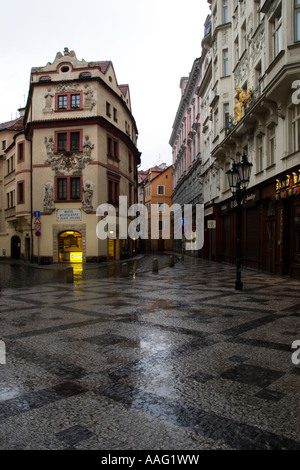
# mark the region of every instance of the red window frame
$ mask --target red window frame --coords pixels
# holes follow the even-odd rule
[[[119,144],[118,140],[117,140],[112,137],[108,135],[107,138],[107,156],[113,157],[115,158],[119,158]]]
[[[24,180],[17,182],[17,203],[20,204],[24,204],[25,202],[25,184]],[[22,191],[21,189],[22,187]]]
[[[78,176],[73,175],[71,176],[59,176],[55,177],[55,201],[58,202],[68,202],[81,201],[82,199],[82,176],[78,175]],[[75,178],[80,180],[79,181],[80,189],[80,194],[78,198],[71,198],[71,180]],[[58,180],[66,180],[67,184],[67,195],[66,199],[60,198],[58,198]]]
[[[107,177],[107,192],[108,202],[112,204],[116,204],[119,202],[120,188],[120,177],[116,175],[108,174]]]
[[[57,93],[55,96],[55,111],[60,112],[72,111],[80,109],[84,108],[83,107],[83,94],[82,90],[77,92],[67,92]],[[78,107],[71,107],[71,97],[75,95],[79,95],[80,97],[80,106]],[[59,97],[62,96],[66,96],[67,100],[67,107],[65,108],[59,108]]]
[[[66,134],[66,149],[65,151],[69,152],[73,151],[71,149],[71,133],[79,133],[79,148],[78,152],[83,150],[82,130],[83,129],[73,129],[71,130],[63,130],[55,131],[55,144],[54,149],[55,153],[63,151],[58,149],[58,135],[61,134]]]
[[[23,141],[18,143],[18,162],[24,162],[25,158],[25,141]]]

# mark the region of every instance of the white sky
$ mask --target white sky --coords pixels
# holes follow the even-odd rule
[[[131,97],[132,111],[139,131],[138,148],[142,153],[141,170],[164,162],[168,164],[172,163],[169,141],[177,109],[181,98],[179,86],[180,78],[189,74],[195,59],[201,55],[201,43],[204,33],[204,22],[210,11],[207,0],[126,0],[54,0],[48,2],[33,0],[6,1],[2,8],[3,12],[0,33],[1,56],[0,91],[0,122],[5,122],[17,117],[17,109],[26,103],[28,92],[31,67],[45,66],[48,62],[53,62],[58,51],[63,52],[64,47],[74,50],[79,60],[93,61],[112,60],[119,84],[129,84]]]

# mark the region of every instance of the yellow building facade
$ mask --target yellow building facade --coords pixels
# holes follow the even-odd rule
[[[118,85],[112,62],[88,62],[77,59],[75,52],[65,48],[63,53],[58,52],[54,61],[43,67],[31,68],[30,85],[27,103],[18,122],[18,129],[11,135],[8,125],[0,127],[0,140],[7,140],[6,148],[2,150],[1,159],[2,187],[0,255],[43,263],[70,262],[96,262],[109,259],[120,259],[132,255],[134,243],[129,239],[118,240],[118,224],[119,196],[127,196],[128,206],[136,202],[137,188],[137,166],[140,162],[140,153],[137,148],[137,128],[132,112],[128,85]],[[96,232],[97,224],[104,217],[97,216],[97,207],[106,203],[115,208],[117,218],[116,233],[108,235],[107,239],[99,239]]]
[[[173,185],[172,176],[173,168],[170,166],[165,168],[161,167],[154,167],[149,169],[148,176],[144,186],[145,203],[148,213],[148,239],[146,243],[146,250],[154,252],[172,250],[173,244],[173,220],[169,209],[172,207],[172,193]]]

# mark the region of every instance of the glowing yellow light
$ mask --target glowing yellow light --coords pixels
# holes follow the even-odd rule
[[[71,252],[70,255],[70,261],[73,262],[82,262],[82,252]]]

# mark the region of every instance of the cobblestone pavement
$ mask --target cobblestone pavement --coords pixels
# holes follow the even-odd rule
[[[42,283],[11,288],[3,277],[0,301],[0,339],[4,341],[6,349],[6,364],[0,365],[0,449],[181,450],[195,451],[213,449],[300,449],[300,366],[292,363],[292,343],[300,338],[300,282],[243,269],[244,291],[234,291],[235,267],[187,257],[172,267],[161,265],[158,274],[148,270],[134,269],[129,277],[114,276],[84,279],[77,276],[74,283],[57,282],[54,278]]]

